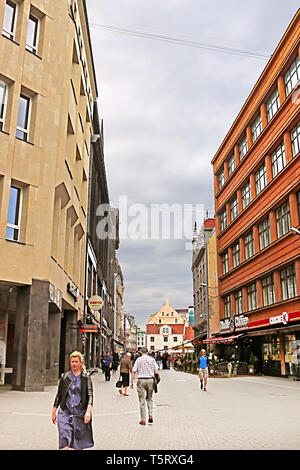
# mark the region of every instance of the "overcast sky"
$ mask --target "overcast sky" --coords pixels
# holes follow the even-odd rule
[[[201,220],[202,213],[196,205],[203,205],[212,217],[214,211],[212,158],[259,77],[268,59],[227,53],[131,36],[105,30],[96,25],[109,26],[235,50],[250,51],[263,56],[270,56],[280,40],[298,8],[298,0],[253,0],[249,2],[237,0],[110,0],[86,0],[87,4],[99,94],[98,103],[100,117],[104,120],[105,160],[111,204],[118,208],[120,197],[127,198],[128,210],[133,209],[127,221],[133,228],[137,223],[132,204],[141,204],[150,211],[152,204],[190,204],[192,217],[191,236],[195,218]],[[145,324],[147,317],[161,308],[167,297],[174,308],[184,308],[193,304],[191,253],[186,247],[187,239],[175,240],[171,233],[170,240],[133,239],[123,236],[117,255],[123,271],[125,287],[125,311],[134,315],[138,324]]]

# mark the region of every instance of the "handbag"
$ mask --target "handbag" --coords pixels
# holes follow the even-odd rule
[[[120,376],[118,381],[115,383],[117,384],[115,384],[117,388],[121,388],[123,384],[123,382],[121,376]]]
[[[158,391],[157,385],[160,381],[160,377],[159,374],[155,374],[153,378],[153,388],[155,393],[159,392]]]

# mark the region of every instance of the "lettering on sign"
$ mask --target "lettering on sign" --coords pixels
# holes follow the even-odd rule
[[[287,312],[283,312],[282,314],[274,317],[270,317],[269,319],[269,323],[270,325],[282,323],[285,325],[288,323],[289,319],[288,314]]]

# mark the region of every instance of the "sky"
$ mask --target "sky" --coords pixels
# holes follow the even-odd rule
[[[173,308],[186,308],[193,304],[192,253],[190,246],[195,221],[200,225],[207,210],[210,218],[214,216],[213,170],[211,161],[281,38],[298,9],[298,0],[254,0],[248,2],[237,0],[100,0],[86,0],[87,5],[98,90],[98,102],[99,114],[104,123],[104,154],[111,206],[120,208],[120,247],[117,253],[124,277],[124,311],[135,316],[138,325],[144,325],[149,316],[160,309],[168,298]],[[155,206],[165,204],[165,214],[171,213],[176,206],[176,216],[185,216],[185,226],[178,218],[176,223],[181,231],[175,231],[172,221],[170,230],[155,218]],[[177,43],[164,40],[157,40],[157,36],[178,39]],[[116,28],[131,31],[130,35],[117,32]],[[179,41],[192,42],[198,46],[182,45]],[[247,51],[256,54],[252,57],[236,51]],[[152,228],[160,230],[154,240]],[[155,35],[156,39],[150,39],[148,35]]]

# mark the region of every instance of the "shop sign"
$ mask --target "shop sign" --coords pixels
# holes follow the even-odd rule
[[[88,301],[88,306],[89,306],[91,310],[95,311],[99,311],[103,306],[103,300],[100,296],[96,295],[92,296],[91,296]]]
[[[240,315],[235,317],[235,329],[238,330],[242,329],[246,329],[248,328],[249,318],[243,315]]]
[[[74,297],[75,301],[76,303],[78,299],[78,294],[79,292],[77,287],[73,286],[69,283],[67,285],[67,291]]]
[[[49,302],[50,302],[56,305],[61,312],[62,308],[62,292],[52,284],[50,282],[49,287]]]
[[[288,323],[289,319],[288,313],[286,312],[281,313],[283,314],[274,317],[270,317],[269,320],[270,325],[282,323],[285,325]]]
[[[220,320],[220,331],[229,330],[230,328],[230,318],[225,318],[227,319]]]
[[[229,330],[230,332],[234,332],[236,330],[246,329],[248,328],[249,318],[244,316],[245,315],[241,315],[237,316],[233,316],[229,318],[224,319],[220,321],[220,331],[224,331]]]
[[[81,329],[80,327],[80,332],[85,333],[98,333],[99,330],[98,329],[97,325],[89,324],[85,324],[87,325],[83,325]]]

